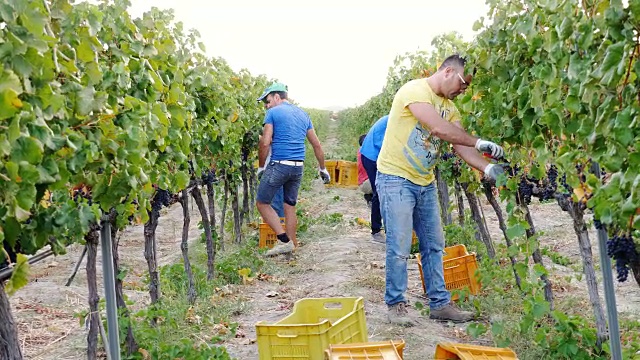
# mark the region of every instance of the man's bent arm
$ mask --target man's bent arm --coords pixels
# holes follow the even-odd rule
[[[462,145],[475,148],[476,143],[478,139],[464,131],[463,129],[454,125],[441,117],[432,104],[426,103],[413,103],[407,106],[414,116],[418,119],[420,123],[424,125],[429,129],[431,134],[440,139],[448,142],[454,145]]]
[[[273,133],[273,124],[265,124],[263,128],[263,133],[260,139],[259,144],[259,167],[263,168],[265,165],[266,159],[270,151]]]
[[[490,163],[472,146],[466,146],[457,144],[453,144],[454,149],[459,156],[461,158],[468,164],[478,170],[484,172],[485,168]],[[455,122],[453,125],[463,130],[464,131],[462,126],[459,122]]]
[[[315,156],[316,156],[318,163],[320,169],[325,169],[325,162],[324,153],[320,142],[313,128],[307,131],[307,137],[309,141],[313,148]]]

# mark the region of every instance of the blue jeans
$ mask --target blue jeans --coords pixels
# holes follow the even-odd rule
[[[280,218],[284,218],[285,217],[284,212],[284,189],[282,186],[274,195],[271,205],[271,206],[276,212]]]
[[[407,289],[407,260],[410,254],[412,238],[412,229],[416,231],[419,242],[419,247],[427,292],[430,302],[430,309],[436,310],[446,306],[450,301],[451,296],[445,286],[443,266],[443,252],[445,243],[440,218],[439,206],[436,187],[433,183],[427,186],[420,186],[400,177],[377,172],[376,186],[381,206],[381,210],[386,232],[386,279],[385,304],[390,305],[406,301],[404,294]]]

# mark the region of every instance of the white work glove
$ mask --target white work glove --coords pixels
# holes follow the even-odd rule
[[[482,153],[488,153],[495,159],[499,159],[504,156],[504,152],[503,148],[495,143],[486,140],[478,139],[475,145],[475,148]]]
[[[325,168],[323,169],[319,169],[319,174],[324,184],[328,184],[331,180],[330,174]]]
[[[489,164],[485,167],[484,172],[484,176],[489,179],[495,181],[498,177],[499,175],[504,174],[504,169],[503,165],[499,164]]]
[[[257,176],[258,180],[260,180],[263,173],[265,169],[264,167],[258,167],[257,172]]]

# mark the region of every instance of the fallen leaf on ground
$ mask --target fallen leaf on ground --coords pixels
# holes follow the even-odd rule
[[[213,332],[217,335],[225,335],[229,333],[229,331],[228,327],[223,324],[215,324],[213,328]]]
[[[187,311],[186,317],[185,317],[188,322],[191,323],[200,324],[201,320],[201,317],[195,314],[195,311],[193,307],[189,307],[189,308]]]
[[[142,356],[144,360],[150,360],[151,358],[147,350],[143,348],[139,348],[138,351]]]
[[[216,288],[215,290],[217,294],[221,297],[231,295],[233,294],[233,289],[227,284],[220,288]]]

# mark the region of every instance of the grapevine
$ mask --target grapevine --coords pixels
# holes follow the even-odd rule
[[[505,172],[509,175],[498,184],[501,200],[507,201],[509,228],[504,231],[506,238],[516,238],[516,242],[533,232],[533,224],[522,219],[528,215],[527,205],[534,196],[542,201],[554,199],[573,219],[595,317],[599,350],[608,338],[592,258],[586,214],[592,213],[596,229],[618,229],[608,248],[617,265],[619,280],[626,279],[629,271],[638,271],[640,263],[637,252],[639,239],[629,235],[640,230],[640,213],[637,198],[637,177],[640,161],[637,151],[640,128],[635,124],[640,104],[640,77],[636,76],[640,65],[638,32],[640,28],[640,8],[633,2],[534,1],[517,0],[505,2],[491,1],[487,18],[480,18],[473,27],[479,34],[466,46],[443,46],[432,54],[420,53],[400,57],[389,73],[387,84],[381,93],[360,107],[340,113],[347,132],[354,128],[365,131],[376,118],[385,114],[398,87],[437,65],[437,56],[448,55],[457,50],[468,59],[466,69],[474,74],[472,85],[457,100],[464,129],[504,146],[509,163]],[[460,165],[455,177],[467,177],[468,169]],[[600,176],[593,175],[590,170],[597,163],[601,169]],[[535,236],[528,236],[527,246],[536,247]]]

